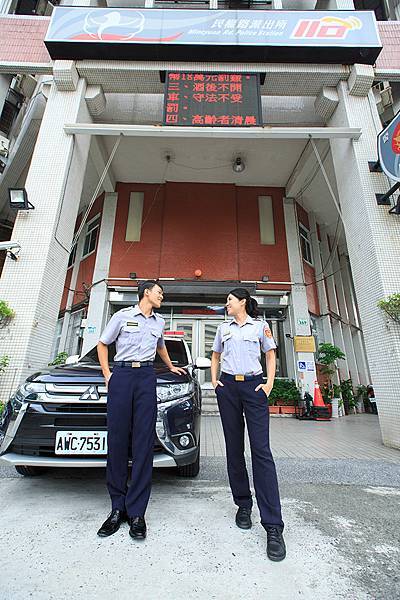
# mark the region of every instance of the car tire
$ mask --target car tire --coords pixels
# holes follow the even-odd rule
[[[196,460],[195,461],[195,462],[188,465],[181,466],[177,468],[178,474],[181,477],[188,478],[192,478],[196,477],[199,473],[200,467],[200,447],[198,453]]]
[[[45,470],[43,467],[20,465],[19,466],[15,466],[17,473],[26,477],[32,477],[41,475]]]

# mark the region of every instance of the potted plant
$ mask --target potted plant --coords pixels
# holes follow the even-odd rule
[[[277,408],[281,414],[295,414],[295,406],[301,397],[295,381],[287,379],[276,379],[273,388],[269,397],[269,401],[270,405],[276,405],[274,406],[270,406],[270,413],[272,408]]]
[[[332,416],[338,418],[339,414],[340,387],[333,383],[333,377],[337,372],[336,360],[345,358],[345,355],[340,348],[329,343],[323,343],[319,345],[317,359],[318,363],[322,366],[321,372],[327,377],[328,381],[323,387],[323,397],[326,403],[332,403]]]
[[[352,382],[353,380],[350,379],[341,381],[340,386],[344,409],[347,416],[350,413],[354,413],[357,405],[357,400],[354,394]]]
[[[358,385],[356,389],[355,396],[355,397],[357,401],[357,412],[363,412],[363,408],[365,412],[370,412],[370,408],[369,403],[367,388],[365,385]]]

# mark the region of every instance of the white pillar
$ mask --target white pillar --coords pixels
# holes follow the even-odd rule
[[[291,297],[291,304],[290,308],[292,321],[292,334],[298,336],[311,336],[311,331],[307,299],[299,240],[298,227],[295,202],[292,198],[284,198],[284,213],[288,254],[290,274],[291,281],[296,283],[292,286]],[[314,380],[316,376],[315,367],[314,354],[307,352],[295,352],[295,370],[298,384],[303,392],[308,392],[313,396]],[[304,361],[312,366],[313,370],[299,371],[297,361]]]
[[[85,228],[78,239],[75,260],[75,261],[72,267],[72,271],[66,303],[60,340],[58,352],[64,352],[67,340],[67,336],[71,314],[71,310],[75,293],[76,284],[80,267],[80,263],[82,256],[85,237]]]
[[[86,324],[83,336],[82,356],[90,350],[97,344],[99,338],[107,317],[108,297],[107,285],[105,280],[108,276],[110,263],[114,230],[118,193],[106,193],[104,200],[95,266],[93,276],[93,283],[95,284],[91,289]]]
[[[339,104],[328,126],[361,127],[362,135],[358,141],[330,140],[346,234],[346,238],[356,294],[371,374],[376,397],[383,440],[386,445],[400,448],[400,325],[388,320],[377,306],[378,300],[399,291],[400,271],[400,217],[388,214],[388,207],[376,205],[375,193],[388,191],[389,183],[383,174],[369,173],[368,162],[377,158],[377,144],[376,139],[379,121],[372,93],[365,95],[350,95],[346,82],[338,84]],[[360,92],[351,88],[353,94]]]
[[[360,383],[366,385],[370,383],[370,379],[369,369],[366,356],[364,342],[359,319],[354,292],[353,282],[347,255],[341,253],[340,258],[341,273],[346,304],[351,331],[355,357],[357,365]]]
[[[20,260],[16,262],[6,259],[0,283],[0,297],[8,302],[17,314],[11,325],[8,334],[0,339],[0,355],[8,354],[11,359],[9,368],[2,377],[1,400],[7,399],[13,387],[29,374],[46,366],[49,360],[59,309],[73,234],[73,229],[77,214],[89,148],[89,136],[72,137],[64,133],[64,123],[85,122],[90,121],[84,100],[86,81],[77,79],[70,91],[60,91],[53,83],[42,121],[26,182],[26,188],[29,200],[35,206],[34,210],[18,213],[12,237],[21,244]]]
[[[334,279],[332,275],[334,271],[333,264],[333,256],[336,250],[329,248],[327,232],[323,229],[321,232],[321,255],[324,268],[324,272],[325,282],[329,304],[329,308],[332,313],[331,324],[333,339],[333,344],[340,348],[341,351],[345,352],[345,346],[341,323],[338,319],[334,317],[335,314],[339,316],[340,311],[337,299]],[[344,380],[349,378],[349,372],[347,364],[345,360],[338,360],[337,363],[340,373],[340,377]]]
[[[314,213],[308,213],[311,233],[311,241],[315,270],[315,274],[322,274],[317,277],[317,291],[320,308],[322,324],[324,335],[324,342],[333,344],[334,343],[327,295],[324,281],[322,273],[322,265],[320,243],[318,238],[317,225]]]
[[[349,322],[349,318],[346,304],[341,269],[339,262],[338,252],[336,250],[333,255],[332,265],[334,282],[337,298],[339,310],[339,314],[341,319],[341,328],[344,344],[343,350],[346,356],[346,360],[349,376],[352,380],[353,385],[356,386],[360,383],[354,350]]]

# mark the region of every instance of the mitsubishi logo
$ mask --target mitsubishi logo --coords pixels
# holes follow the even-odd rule
[[[79,400],[84,401],[92,400],[97,401],[100,399],[99,395],[95,386],[91,386],[80,396]]]

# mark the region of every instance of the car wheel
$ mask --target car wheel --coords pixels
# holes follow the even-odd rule
[[[200,447],[198,453],[198,454],[195,462],[191,464],[183,466],[177,467],[178,475],[181,477],[189,478],[193,478],[197,476],[199,472],[200,466]]]
[[[40,475],[46,470],[42,467],[32,466],[28,466],[18,465],[20,466],[15,466],[16,471],[21,475],[28,477],[31,477]]]

